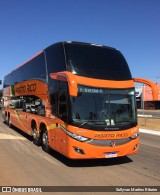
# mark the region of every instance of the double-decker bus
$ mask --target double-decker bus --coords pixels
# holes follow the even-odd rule
[[[137,153],[139,145],[139,130],[137,124],[137,117],[135,101],[135,96],[134,81],[132,77],[126,61],[119,50],[113,48],[100,45],[75,42],[59,42],[48,47],[4,77],[3,99],[3,109],[2,114],[6,122],[9,126],[13,125],[33,137],[34,144],[41,145],[44,151],[48,152],[52,149],[64,155],[69,158],[75,159],[108,158],[124,156]]]

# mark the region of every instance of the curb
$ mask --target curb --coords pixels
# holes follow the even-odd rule
[[[140,133],[144,133],[149,134],[156,135],[160,136],[160,131],[149,130],[147,129],[140,129],[142,128],[139,129]]]
[[[141,114],[136,115],[139,117],[152,118],[154,116],[150,115],[147,115],[143,114],[145,115]]]

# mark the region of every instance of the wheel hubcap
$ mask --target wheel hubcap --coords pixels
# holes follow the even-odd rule
[[[34,128],[33,135],[34,140],[37,136],[37,132],[36,129],[35,130]]]
[[[42,139],[44,145],[47,145],[48,141],[48,137],[47,137],[46,133],[44,133]]]

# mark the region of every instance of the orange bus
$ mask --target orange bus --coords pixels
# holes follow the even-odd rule
[[[48,152],[52,149],[64,155],[69,158],[75,159],[108,158],[123,156],[137,153],[139,145],[139,129],[137,125],[137,117],[135,101],[135,94],[134,81],[131,75],[130,70],[125,59],[119,50],[106,46],[86,43],[74,42],[59,42],[48,47],[4,77],[3,100],[3,109],[2,113],[5,120],[9,126],[13,125],[33,137],[33,143],[37,145],[41,145],[44,151]]]

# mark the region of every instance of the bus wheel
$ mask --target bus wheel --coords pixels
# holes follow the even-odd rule
[[[11,120],[10,121],[10,116],[9,117],[8,115],[7,124],[9,127],[10,129],[12,127]]]
[[[43,129],[42,134],[42,148],[45,152],[49,153],[50,152],[50,148],[48,144],[48,133],[46,129]]]
[[[38,137],[38,133],[37,128],[35,125],[33,128],[33,143],[38,146],[42,145],[41,144],[41,137]]]

